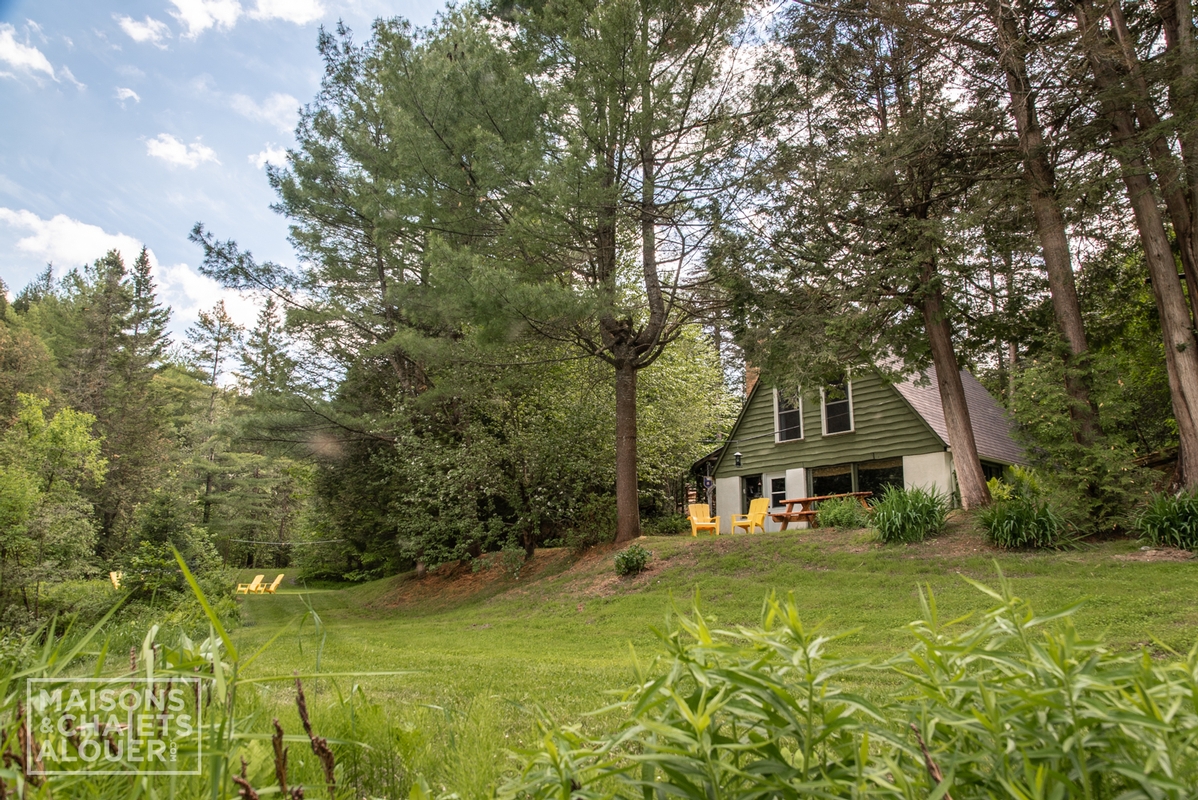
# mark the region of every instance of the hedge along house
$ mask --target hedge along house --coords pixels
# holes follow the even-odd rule
[[[765,496],[771,499],[771,512],[784,510],[783,499],[863,491],[879,493],[885,485],[928,488],[952,495],[956,493],[955,472],[934,368],[930,368],[923,386],[916,383],[919,377],[892,385],[874,371],[857,372],[842,382],[802,393],[796,408],[775,390],[756,381],[711,473],[715,486],[715,511],[720,516],[721,532],[730,532],[730,515],[747,511],[749,500]],[[999,475],[1005,466],[1024,462],[1023,450],[1013,439],[1011,424],[1004,410],[969,372],[961,373],[978,451],[987,477]],[[779,530],[780,524],[767,520],[767,530]]]

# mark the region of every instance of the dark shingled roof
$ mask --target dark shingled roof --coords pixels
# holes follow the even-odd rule
[[[979,457],[1005,464],[1026,463],[1025,453],[1012,437],[1013,425],[1006,413],[983,386],[968,371],[962,370],[961,375]],[[942,440],[948,446],[949,438],[934,368],[929,366],[924,383],[919,375],[895,385],[896,389]]]

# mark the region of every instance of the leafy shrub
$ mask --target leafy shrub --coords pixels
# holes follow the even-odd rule
[[[862,528],[869,525],[869,514],[855,498],[840,498],[820,502],[817,512],[818,524],[823,527],[848,528]]]
[[[639,573],[645,569],[652,553],[638,544],[633,544],[617,554],[614,559],[616,573],[621,576],[634,575]]]
[[[987,537],[994,545],[1006,549],[1030,547],[1036,548],[1053,547],[1061,542],[1064,525],[1062,518],[1053,510],[1047,501],[1019,495],[1012,495],[1005,499],[999,499],[979,513],[978,519],[985,531]]]
[[[1198,551],[1198,499],[1195,495],[1186,493],[1178,495],[1162,494],[1154,496],[1136,518],[1135,525],[1141,536],[1156,546],[1165,546]]]
[[[591,495],[578,509],[561,538],[565,544],[577,553],[596,545],[614,541],[616,530],[617,517],[614,497],[606,495]]]
[[[690,529],[689,521],[686,516],[675,514],[671,514],[649,518],[642,525],[643,532],[648,535],[677,535],[683,533],[689,533]]]
[[[500,556],[500,560],[503,567],[509,574],[518,579],[521,571],[527,560],[527,555],[524,549],[514,544],[510,544],[502,549]]]
[[[906,490],[888,485],[880,498],[873,505],[872,523],[884,542],[918,542],[930,535],[936,535],[943,531],[946,521],[948,509],[948,499],[940,493],[918,487]]]
[[[998,478],[992,478],[987,481],[987,485],[992,501],[998,502],[1011,499],[1014,493],[1011,484]]]
[[[932,598],[925,598],[923,619],[908,627],[914,642],[908,651],[877,666],[836,658],[825,651],[836,638],[802,622],[796,601],[767,600],[760,627],[717,630],[697,610],[659,635],[666,655],[622,696],[618,729],[588,738],[578,728],[546,729],[520,774],[499,789],[498,800],[554,800],[565,797],[609,797],[624,800],[669,796],[682,800],[825,797],[859,798],[996,797],[1055,798],[1194,797],[1198,791],[1198,646],[1176,663],[1160,663],[1143,653],[1117,654],[1079,636],[1064,612],[1039,616],[1004,584],[1001,593],[978,586],[1001,603],[970,630],[949,632],[938,619]],[[877,683],[879,670],[907,686],[872,703],[846,689],[846,684]],[[860,674],[840,684],[855,668]]]

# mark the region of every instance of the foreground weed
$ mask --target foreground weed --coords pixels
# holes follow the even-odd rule
[[[866,665],[837,658],[826,651],[836,638],[801,622],[795,600],[768,599],[760,627],[715,631],[699,611],[677,619],[661,637],[667,653],[626,692],[616,707],[628,721],[608,734],[587,738],[576,728],[543,727],[540,745],[526,754],[521,775],[500,788],[500,799],[621,797],[630,800],[668,796],[690,800],[827,797],[880,798],[1191,798],[1198,792],[1198,647],[1174,663],[1157,663],[1145,653],[1121,657],[1078,635],[1069,618],[1074,608],[1042,616],[1013,594],[1000,575],[1001,590],[976,586],[998,602],[976,625],[961,631],[963,620],[940,621],[933,595],[924,596],[924,618],[909,626],[915,645],[882,665]],[[840,682],[856,670],[881,670],[906,678],[908,690],[879,706],[843,689]]]
[[[198,643],[183,635],[169,644],[156,624],[150,627],[140,647],[130,651],[127,669],[110,667],[107,643],[98,642],[100,632],[116,608],[82,635],[56,631],[53,621],[0,663],[0,797],[113,800],[121,798],[253,798],[272,793],[288,798],[349,796],[342,786],[364,797],[368,786],[389,785],[402,795],[411,785],[401,767],[379,768],[380,762],[394,758],[396,748],[367,735],[371,748],[362,739],[322,737],[312,721],[301,675],[246,678],[244,672],[274,640],[248,656],[240,653],[181,557],[176,553],[179,567],[208,618],[211,634]],[[62,717],[65,727],[29,726],[37,709],[24,703],[32,680],[38,688],[37,705],[51,696],[73,697],[79,693],[83,674],[121,688],[121,698],[136,685],[136,697],[156,698],[160,709],[169,697],[178,703],[171,712],[186,713],[189,732],[172,738],[171,760],[189,768],[155,773],[149,757],[140,757],[131,745],[140,744],[144,755],[155,741],[164,747],[169,735],[157,724],[135,729],[99,718],[77,721],[72,715]],[[287,735],[277,717],[267,726],[259,688],[278,681],[294,684],[297,716],[303,731]],[[349,718],[349,736],[365,731],[355,722],[364,705],[354,692],[334,713]],[[311,751],[313,759],[289,757],[290,745]],[[350,759],[348,770],[343,755],[359,749],[380,754]],[[91,771],[66,767],[94,761]],[[100,754],[96,759],[87,758],[89,744]]]

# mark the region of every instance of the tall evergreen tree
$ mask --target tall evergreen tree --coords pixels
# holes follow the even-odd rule
[[[197,437],[194,461],[201,478],[202,523],[206,525],[212,520],[214,502],[221,465],[221,457],[228,449],[228,435],[222,429],[218,403],[223,393],[220,385],[228,360],[233,358],[242,336],[242,327],[231,319],[222,298],[210,311],[200,311],[197,322],[186,330],[188,353],[194,368],[201,373],[208,387],[209,399],[205,419],[198,426],[201,432]]]
[[[285,392],[292,380],[297,361],[287,351],[288,344],[279,313],[279,305],[274,297],[268,295],[258,316],[255,326],[249,333],[240,352],[241,369],[237,374],[239,383],[253,395],[277,395]]]

